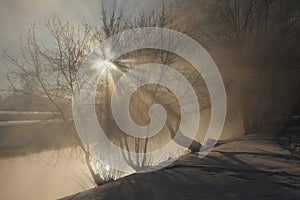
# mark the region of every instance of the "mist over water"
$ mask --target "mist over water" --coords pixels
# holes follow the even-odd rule
[[[221,111],[223,106],[213,109],[214,99],[224,99],[217,96],[213,99],[207,82],[215,82],[214,78],[206,81],[204,72],[197,71],[194,65],[177,53],[181,48],[180,38],[164,40],[160,43],[173,48],[166,50],[148,48],[133,50],[115,59],[108,67],[98,64],[99,54],[92,69],[102,73],[95,87],[95,97],[87,90],[87,98],[95,100],[91,104],[96,117],[91,120],[88,109],[86,118],[79,111],[79,116],[88,121],[98,122],[110,144],[104,145],[96,130],[89,138],[90,122],[80,130],[76,126],[76,115],[72,106],[77,88],[73,85],[79,77],[85,82],[93,76],[80,76],[79,70],[85,67],[84,61],[97,45],[114,35],[133,28],[152,27],[175,30],[184,33],[199,43],[212,58],[220,72],[226,93],[226,117],[218,145],[241,137],[248,138],[250,142],[229,144],[224,150],[225,163],[210,163],[213,170],[218,164],[221,170],[226,165],[232,151],[232,162],[237,163],[244,169],[248,156],[253,165],[272,163],[265,168],[266,172],[287,173],[286,168],[274,159],[282,159],[282,147],[271,144],[266,148],[265,144],[256,149],[256,139],[272,141],[273,139],[262,137],[261,132],[287,132],[292,125],[293,119],[300,116],[300,81],[299,77],[300,39],[300,5],[296,1],[206,0],[174,1],[169,5],[170,0],[150,1],[145,0],[115,1],[104,0],[89,2],[80,2],[54,1],[47,6],[45,2],[40,3],[5,1],[7,5],[0,8],[3,16],[0,22],[3,31],[0,35],[0,45],[7,49],[0,58],[8,66],[9,72],[0,64],[0,200],[29,199],[37,200],[57,199],[98,186],[102,188],[111,188],[105,184],[131,173],[160,168],[164,164],[190,152],[193,157],[202,147],[209,146],[206,138],[214,111]],[[183,76],[192,87],[201,111],[192,108],[189,117],[194,111],[200,114],[200,120],[193,117],[189,122],[195,119],[199,125],[195,131],[189,125],[180,140],[176,140],[176,134],[181,133],[180,124],[184,118],[179,99],[170,88],[156,83],[146,84],[133,91],[128,106],[122,98],[112,107],[112,95],[119,80],[130,71],[149,63],[153,63],[169,66]],[[182,189],[195,187],[194,181],[217,183],[221,183],[221,188],[232,190],[233,186],[227,182],[232,176],[232,171],[223,179],[210,172],[206,173],[216,181],[211,181],[205,177],[198,180],[195,175],[202,170],[193,171],[199,160],[194,160],[192,169],[185,167],[189,163],[182,159],[185,170],[180,170],[180,174],[185,172],[191,178],[175,180],[172,174],[164,173],[165,169],[158,172],[166,175],[171,177],[159,176],[158,182],[144,181],[151,186],[158,187],[166,181],[164,192],[172,195],[185,192],[172,185],[182,184]],[[151,107],[160,105],[165,109],[166,121],[156,135],[149,136],[149,129],[143,133],[144,137],[138,137],[141,132],[126,120],[131,118],[134,124],[144,127],[151,123]],[[185,83],[172,76],[162,76],[166,72],[162,69],[154,78],[160,77],[159,83],[164,81],[182,91],[182,97],[187,96]],[[121,46],[116,47],[110,43],[103,51],[109,59],[125,48]],[[135,74],[131,75],[128,82],[137,86],[140,73],[148,77],[152,74],[140,69]],[[164,147],[171,141],[175,141],[180,146],[156,155],[152,153]],[[141,182],[136,181],[136,185],[130,183],[129,188],[123,191],[127,195],[136,186],[136,192],[145,195],[139,188]],[[130,113],[118,120],[125,123],[120,127],[113,111],[117,106],[116,114]],[[136,41],[138,46],[151,36],[147,34]],[[114,146],[123,150],[118,154],[114,154],[109,147]],[[190,49],[192,55],[203,58],[198,51]],[[295,151],[300,149],[289,141],[286,146],[292,146]],[[248,147],[252,149],[258,160],[248,153]],[[129,171],[121,169],[121,158],[125,159],[123,163]],[[17,33],[22,35],[24,42],[19,43]],[[145,189],[157,196],[153,191],[146,184]],[[252,138],[246,135],[251,133],[260,133]],[[290,156],[281,162],[288,165]],[[241,175],[237,180],[238,185],[244,179]],[[293,171],[297,163],[293,162],[290,168]],[[155,119],[160,123],[161,112]],[[211,192],[203,186],[204,194]],[[26,23],[36,21],[36,26]],[[217,194],[213,185],[212,195]],[[244,181],[252,182],[252,176]],[[187,137],[191,132],[196,132],[193,136]],[[50,15],[50,11],[55,11],[55,15]],[[255,191],[255,187],[245,187]],[[147,177],[151,172],[140,176]],[[283,174],[284,179],[291,179]],[[236,151],[244,153],[235,155]],[[200,193],[198,189],[192,193]],[[42,17],[46,23],[41,23]],[[131,42],[125,39],[126,44]],[[17,43],[22,46],[17,48]]]
[[[75,152],[69,148],[60,150],[44,151],[44,152],[21,156],[0,159],[0,199],[12,199],[51,200],[60,198],[94,187],[89,175],[88,170],[82,159],[80,152]]]
[[[64,124],[58,119],[56,114],[52,112],[6,111],[2,110],[0,113],[0,131],[1,135],[0,146],[0,199],[31,199],[35,200],[46,199],[57,199],[75,193],[94,187],[89,174],[81,151],[75,147],[73,141],[68,134],[68,130]]]

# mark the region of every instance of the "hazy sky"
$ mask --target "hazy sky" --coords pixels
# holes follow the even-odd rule
[[[169,2],[172,0],[0,0],[1,3],[0,8],[0,24],[1,28],[0,35],[0,44],[1,50],[6,49],[13,54],[17,54],[19,45],[19,37],[26,35],[27,29],[29,25],[35,22],[41,31],[42,33],[43,25],[45,24],[45,20],[51,13],[55,13],[62,17],[67,17],[72,20],[73,23],[82,23],[84,17],[89,23],[97,23],[99,20],[99,15],[102,1],[107,10],[112,8],[115,1],[117,8],[122,10],[125,15],[132,16],[140,12],[159,8],[163,2]],[[5,78],[6,69],[3,65],[3,60],[1,56],[0,61],[0,80],[2,83]]]

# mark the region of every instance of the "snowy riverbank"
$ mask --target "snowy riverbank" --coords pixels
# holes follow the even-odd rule
[[[275,138],[275,134],[258,133],[245,136],[238,139],[215,148],[208,156],[203,159],[199,159],[196,155],[188,155],[181,158],[172,165],[162,170],[145,174],[134,174],[106,184],[102,186],[65,198],[66,199],[132,199],[194,199],[277,199],[300,199],[300,160],[293,157],[289,151],[282,148],[277,142]]]

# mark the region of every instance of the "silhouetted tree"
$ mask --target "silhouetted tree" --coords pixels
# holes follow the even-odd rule
[[[281,96],[287,95],[285,91],[278,91],[285,78],[290,77],[290,70],[299,64],[299,39],[300,15],[299,2],[295,1],[263,0],[240,0],[210,1],[202,0],[197,2],[200,16],[195,25],[198,31],[198,38],[215,56],[217,62],[227,65],[237,72],[236,83],[240,87],[239,92],[242,102],[243,121],[246,131],[253,131],[260,127],[269,115],[274,115],[282,103],[289,104],[292,100],[288,102],[282,102]]]
[[[132,20],[126,19],[122,16],[121,12],[117,12],[115,8],[110,13],[102,6],[100,26],[92,26],[87,24],[76,27],[72,25],[69,21],[62,21],[59,17],[54,15],[49,18],[46,25],[50,38],[49,42],[41,42],[36,34],[36,29],[34,25],[30,27],[26,38],[21,40],[21,45],[20,47],[22,54],[20,59],[11,56],[5,51],[3,51],[3,56],[7,62],[9,71],[8,80],[10,84],[10,89],[16,92],[23,94],[30,95],[45,99],[55,108],[55,112],[59,113],[60,117],[71,131],[72,137],[80,148],[84,154],[86,163],[91,174],[95,184],[99,185],[110,179],[115,178],[120,175],[118,171],[112,169],[106,170],[104,166],[90,154],[89,148],[85,146],[80,139],[74,127],[73,121],[71,119],[71,104],[74,84],[79,69],[82,63],[87,56],[97,44],[118,33],[130,28],[151,26],[176,29],[180,31],[181,25],[176,23],[176,10],[170,9],[165,6],[158,12],[154,11],[148,15],[144,14]],[[97,112],[99,120],[103,125],[105,132],[111,137],[115,136],[117,131],[112,127],[115,125],[111,114],[110,102],[111,98],[111,80],[116,80],[129,69],[134,66],[122,62],[125,58],[114,61],[117,67],[119,72],[107,69],[99,84],[96,103],[97,105]],[[171,98],[167,102],[164,89],[155,85],[141,89],[141,93],[151,99],[153,103],[159,103],[164,105],[167,111],[172,117],[173,122],[167,121],[166,129],[172,138],[178,130],[178,124],[180,120],[180,113],[178,113],[178,102]],[[171,65],[175,63],[179,58],[168,52],[157,50],[140,50],[142,51],[129,53],[126,58],[134,58],[137,62],[134,64],[141,64],[143,56],[158,57],[161,64]],[[119,144],[129,151],[145,154],[148,150],[149,139],[144,140],[137,138],[131,139],[124,137]],[[181,71],[195,87],[205,88],[205,84],[200,80],[200,75],[195,74],[195,70],[189,70],[183,67]],[[127,159],[130,166],[137,170],[152,163],[151,160],[144,159],[135,161],[127,155],[124,155]],[[199,150],[202,145],[198,142],[191,139],[192,147],[187,147],[194,151]],[[148,100],[137,98],[142,101],[137,104],[143,108],[149,107],[151,105],[144,103]],[[134,114],[137,118],[142,115],[147,114],[137,109]],[[28,85],[34,83],[34,87],[23,87],[23,80],[31,80],[24,85]],[[209,107],[209,101],[204,101]],[[202,95],[199,89],[198,96]],[[173,48],[177,48],[175,44]]]

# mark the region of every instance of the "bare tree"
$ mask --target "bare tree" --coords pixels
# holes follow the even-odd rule
[[[236,82],[239,86],[239,91],[242,103],[243,120],[246,131],[252,131],[260,127],[262,122],[264,122],[268,115],[272,115],[274,107],[279,107],[279,102],[270,106],[270,102],[274,102],[280,95],[277,88],[281,85],[274,85],[285,75],[289,76],[287,69],[296,64],[295,58],[299,57],[299,52],[297,49],[300,20],[299,4],[295,1],[262,0],[264,1],[252,0],[204,1],[198,1],[200,19],[196,25],[198,31],[197,36],[202,43],[214,54],[218,63],[232,67],[237,72]]]
[[[97,44],[118,33],[131,28],[151,26],[176,29],[186,33],[189,30],[180,30],[186,28],[177,23],[176,12],[175,8],[169,9],[164,5],[158,13],[154,11],[148,15],[144,14],[137,18],[133,19],[124,19],[121,12],[117,12],[115,8],[109,13],[102,5],[101,18],[102,25],[93,27],[88,24],[76,27],[68,21],[64,22],[57,16],[51,16],[47,22],[46,25],[52,43],[43,43],[37,38],[35,26],[30,27],[26,38],[21,40],[21,49],[22,55],[20,60],[11,56],[4,50],[3,55],[8,64],[9,74],[8,78],[12,91],[45,99],[55,108],[55,112],[59,113],[60,117],[69,129],[70,129],[75,142],[80,148],[84,154],[85,160],[94,182],[99,185],[113,178],[117,178],[122,173],[112,169],[106,170],[102,163],[90,154],[89,148],[84,145],[75,130],[71,116],[71,104],[74,84],[78,72],[83,61]],[[171,66],[182,73],[195,88],[197,92],[198,97],[205,108],[209,107],[211,103],[207,99],[208,95],[206,87],[200,75],[196,73],[195,69],[183,63],[182,59],[172,53],[160,50],[141,50],[136,52],[132,52],[116,60],[115,63],[117,70],[113,70],[107,69],[104,76],[100,80],[97,91],[96,105],[99,121],[108,137],[113,141],[128,151],[146,154],[149,150],[150,139],[143,139],[118,136],[120,130],[117,129],[111,113],[111,108],[110,104],[113,84],[125,73],[131,68],[143,63],[150,59],[159,58],[159,63]],[[139,108],[134,110],[133,117],[140,123],[148,123],[142,116],[147,116],[148,109],[152,104],[157,103],[164,105],[170,118],[168,120],[164,129],[166,133],[170,135],[169,139],[173,138],[178,130],[180,119],[179,105],[175,97],[171,95],[169,91],[162,87],[155,85],[141,88],[136,95],[136,103],[133,104]],[[124,154],[130,166],[136,170],[151,164],[151,158],[134,159]],[[34,90],[28,90],[20,86],[25,76],[35,85]],[[200,142],[196,141],[191,138],[185,138],[192,142],[192,146],[185,146],[192,151],[198,151],[201,146]],[[134,63],[125,62],[131,59],[135,59]],[[178,48],[174,40],[173,48]],[[186,145],[177,140],[179,145]]]
[[[154,49],[143,49],[129,53],[114,61],[117,70],[107,70],[105,77],[103,79],[102,85],[98,86],[102,92],[97,95],[106,97],[104,98],[99,98],[98,105],[98,116],[100,116],[100,121],[106,132],[115,135],[119,132],[120,136],[122,131],[115,129],[116,125],[111,114],[110,103],[110,98],[112,91],[108,89],[110,84],[113,87],[120,77],[130,69],[134,68],[135,66],[154,61],[166,65],[170,65],[180,71],[193,85],[207,89],[201,77],[191,66],[187,67],[187,63],[178,65],[178,62],[183,60],[170,52]],[[176,14],[176,9],[172,7],[168,8],[164,4],[160,11],[147,14],[144,13],[132,20],[126,19],[122,22],[122,15],[113,10],[112,13],[108,13],[106,10],[102,9],[102,17],[104,28],[94,27],[92,32],[97,35],[98,41],[102,41],[102,38],[109,37],[113,34],[117,34],[121,31],[128,29],[146,27],[152,27],[171,28],[183,32],[189,32],[186,28],[177,23]],[[135,96],[131,101],[135,108],[131,113],[133,117],[138,124],[145,124],[149,123],[147,116],[149,108],[154,103],[162,104],[172,118],[167,121],[167,124],[163,131],[170,134],[170,138],[174,138],[178,130],[178,125],[180,121],[180,115],[178,102],[175,97],[165,94],[169,92],[157,85],[150,85],[139,89]],[[123,156],[131,167],[136,170],[141,169],[152,164],[153,158],[146,158],[146,154],[153,146],[153,140],[122,136],[117,144],[129,152],[143,153],[144,157],[140,160],[138,158],[131,158],[129,154]],[[190,138],[185,137],[191,141],[192,146],[185,146],[193,151],[198,151],[202,147],[200,143]],[[177,47],[175,39],[170,45],[175,49],[181,47]],[[163,78],[164,72],[162,72],[159,78]],[[180,141],[176,141],[181,145],[186,145]],[[206,90],[205,96],[202,92],[203,97],[208,95]],[[131,81],[136,81],[134,76]],[[200,95],[200,90],[198,90]]]
[[[21,59],[14,58],[5,51],[3,51],[3,55],[8,65],[9,74],[8,79],[11,89],[19,93],[45,99],[56,109],[54,111],[59,113],[59,116],[70,131],[74,140],[75,144],[79,145],[85,156],[86,163],[95,182],[98,185],[104,182],[99,175],[94,172],[91,162],[91,156],[82,143],[74,127],[71,117],[71,105],[73,90],[73,86],[77,72],[85,56],[90,52],[91,48],[89,43],[91,39],[91,35],[88,26],[75,27],[68,21],[63,23],[58,16],[52,15],[47,22],[46,26],[53,43],[49,44],[41,43],[36,36],[36,29],[34,25],[28,29],[28,33],[26,38],[21,40],[21,49],[22,55]],[[35,84],[34,90],[28,90],[19,84],[25,77]]]

